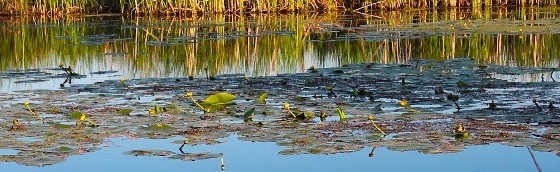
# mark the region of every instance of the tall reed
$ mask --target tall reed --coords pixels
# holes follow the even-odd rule
[[[93,13],[120,13],[134,15],[174,15],[187,16],[205,13],[278,13],[312,11],[316,12],[337,11],[357,11],[366,12],[375,9],[421,8],[450,7],[466,7],[471,6],[477,8],[483,6],[487,7],[512,5],[521,6],[533,6],[556,5],[559,0],[446,0],[117,0],[11,0],[0,0],[0,14],[8,15],[19,14],[48,15],[55,15]]]

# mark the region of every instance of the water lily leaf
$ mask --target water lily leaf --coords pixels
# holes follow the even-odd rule
[[[225,92],[221,92],[207,97],[203,102],[204,104],[209,105],[219,105],[228,104],[232,102],[232,101],[237,97],[233,95]]]
[[[260,104],[266,104],[267,92],[264,92],[260,94],[257,98],[256,102]]]
[[[470,133],[466,132],[459,132],[454,134],[455,138],[460,139],[466,139],[470,137]]]
[[[217,154],[209,153],[185,153],[183,154],[176,154],[172,156],[168,157],[171,159],[176,159],[186,161],[192,161],[210,159],[217,158],[222,156],[222,154],[221,153]]]
[[[170,125],[165,123],[159,122],[154,124],[153,124],[147,127],[148,130],[168,130],[174,128]]]
[[[133,150],[131,151],[125,152],[125,154],[135,156],[168,156],[176,154],[171,151],[165,150]]]
[[[311,111],[305,111],[303,114],[303,116],[306,120],[309,119],[315,118],[315,113]]]
[[[79,119],[83,113],[79,111],[74,111],[70,113],[69,117],[72,119]]]
[[[54,124],[54,128],[59,129],[66,129],[71,128],[74,126],[72,125],[63,124],[59,123],[55,123],[57,124]]]
[[[244,121],[247,122],[252,121],[255,113],[255,108],[251,108],[245,112],[244,117]]]
[[[127,108],[123,109],[120,109],[117,113],[121,115],[127,116],[131,114],[130,113],[134,110],[130,109],[125,109]]]
[[[226,105],[222,104],[210,105],[204,104],[204,108],[206,112],[215,112],[224,110],[226,107]]]
[[[69,147],[65,146],[59,146],[61,147],[57,147],[55,150],[58,152],[69,152],[73,151],[73,149]]]

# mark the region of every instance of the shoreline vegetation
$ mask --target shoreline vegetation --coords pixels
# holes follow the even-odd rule
[[[7,36],[0,38],[0,52],[4,52],[0,64],[0,70],[52,67],[62,63],[73,66],[77,72],[91,72],[105,66],[106,70],[121,69],[128,76],[156,77],[167,76],[201,76],[234,73],[245,73],[252,76],[265,76],[286,73],[301,72],[310,67],[321,68],[360,63],[411,63],[418,59],[444,60],[459,57],[472,57],[477,63],[532,67],[557,67],[560,49],[554,47],[560,38],[557,21],[559,9],[533,9],[523,8],[516,10],[503,9],[478,11],[472,10],[431,10],[383,11],[375,14],[386,19],[362,18],[349,22],[337,14],[309,15],[263,15],[245,16],[207,15],[195,20],[161,20],[157,17],[139,17],[134,20],[121,17],[107,19],[72,17],[57,20],[47,17],[15,17],[0,24],[0,33]],[[347,31],[335,32],[338,28],[349,28],[360,33]],[[466,24],[458,20],[470,20]],[[397,33],[421,33],[403,35]],[[528,24],[518,25],[526,20]],[[214,51],[200,51],[210,49]]]
[[[172,16],[194,16],[202,14],[235,14],[258,13],[283,13],[306,12],[349,11],[365,14],[375,10],[383,9],[387,10],[407,8],[446,8],[450,7],[469,8],[484,8],[517,6],[521,7],[544,6],[555,6],[560,0],[375,0],[267,0],[269,1],[261,0],[4,0],[0,2],[0,15],[8,16],[21,15],[54,16],[58,16],[72,14],[104,14],[108,13],[138,16],[149,15]]]

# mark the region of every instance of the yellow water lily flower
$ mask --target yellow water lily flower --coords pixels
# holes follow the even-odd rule
[[[455,128],[455,132],[461,133],[464,132],[464,128],[462,123],[457,124],[457,127]]]
[[[185,95],[187,97],[192,97],[193,95],[193,93],[191,92],[186,92]]]
[[[15,119],[11,122],[13,122],[13,125],[9,131],[25,130],[25,128],[23,124],[18,121],[20,120]]]
[[[94,122],[88,119],[86,114],[84,113],[83,112],[80,116],[80,117],[76,122],[76,126],[79,127],[83,127],[81,126],[85,123],[89,126],[94,127],[97,125]]]
[[[155,116],[156,115],[156,111],[152,108],[150,108],[149,107],[148,112],[150,116]]]
[[[13,124],[14,126],[20,123],[19,122],[17,119],[16,119],[13,120]]]
[[[81,121],[85,121],[87,119],[86,114],[82,113],[79,120]]]
[[[283,107],[285,110],[289,110],[290,108],[290,104],[289,103],[285,103],[284,102]]]
[[[405,99],[401,99],[399,103],[400,105],[400,106],[404,107],[408,106],[408,104],[406,100]]]

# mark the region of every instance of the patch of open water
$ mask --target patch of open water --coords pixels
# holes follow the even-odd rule
[[[366,170],[383,171],[453,171],[457,172],[470,171],[537,171],[529,152],[526,147],[515,147],[498,144],[494,144],[478,146],[471,146],[462,152],[439,154],[425,154],[413,151],[402,152],[389,150],[384,147],[376,148],[373,152],[373,157],[369,156],[372,150],[368,148],[356,152],[327,155],[304,154],[300,155],[281,155],[277,153],[283,149],[274,143],[268,142],[256,142],[242,141],[235,134],[223,139],[223,143],[212,145],[206,145],[186,146],[183,152],[196,153],[208,152],[213,153],[223,153],[225,171],[311,171],[362,171]],[[220,171],[221,162],[220,158],[192,161],[173,160],[165,157],[131,156],[124,153],[133,150],[144,150],[157,149],[178,152],[179,145],[172,142],[183,138],[176,137],[169,139],[144,139],[114,138],[108,140],[107,146],[98,151],[82,155],[70,157],[66,161],[50,166],[40,167],[20,166],[14,163],[0,163],[0,170],[13,172],[26,171],[72,171],[76,170],[83,171],[134,171],[138,172],[149,171]],[[554,171],[560,168],[560,158],[552,153],[546,152],[534,152],[536,160],[543,171]]]

